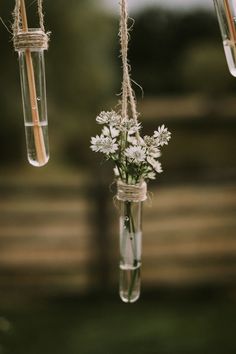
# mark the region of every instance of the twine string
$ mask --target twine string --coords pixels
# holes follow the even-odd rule
[[[42,50],[48,49],[49,33],[45,33],[44,19],[43,8],[43,0],[37,0],[37,9],[39,18],[39,22],[40,30],[31,32],[27,29],[23,28],[22,24],[21,1],[23,0],[15,0],[15,6],[13,14],[14,21],[13,24],[13,36],[14,46],[16,51],[28,49],[44,49]]]
[[[121,113],[122,121],[128,118],[129,111],[129,107],[132,115],[132,117],[138,124],[138,115],[135,94],[132,88],[131,73],[131,67],[129,63],[128,56],[129,33],[130,29],[129,30],[128,23],[129,19],[128,14],[127,0],[120,0],[120,29],[119,34],[120,38],[121,52],[122,63],[123,73],[122,88]],[[144,202],[147,198],[147,185],[145,181],[139,182],[141,183],[135,185],[131,185],[120,180],[117,180],[117,193],[116,198],[121,201],[138,202]],[[135,138],[140,139],[140,135],[138,131]]]
[[[132,88],[131,76],[130,75],[131,68],[129,64],[128,57],[129,30],[128,25],[128,19],[129,21],[128,13],[127,0],[120,0],[120,36],[121,52],[123,72],[122,93],[122,119],[124,120],[128,115],[128,105],[130,105],[131,112],[132,114],[132,118],[138,123],[138,116],[136,100],[134,92]],[[137,132],[137,138],[140,138],[139,132]]]
[[[14,21],[13,24],[13,32],[14,38],[20,30],[21,26],[21,22],[20,9],[20,0],[16,0],[15,2],[15,6],[13,14]]]
[[[38,9],[39,21],[40,27],[43,32],[45,32],[44,20],[43,7],[43,0],[38,0]]]
[[[129,39],[128,28],[127,24],[128,18],[127,7],[125,1],[122,0],[121,4],[120,2],[121,7],[120,26],[120,37],[121,51],[122,63],[123,71],[122,92],[122,119],[124,120],[127,118],[128,114],[128,80],[129,76],[128,57],[128,45]]]

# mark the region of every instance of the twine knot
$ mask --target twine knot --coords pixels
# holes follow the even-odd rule
[[[15,51],[22,51],[28,49],[35,50],[39,50],[39,49],[43,50],[47,50],[48,48],[49,37],[48,36],[45,32],[40,29],[28,29],[28,31],[24,31],[20,30],[17,34],[15,34],[13,39]]]
[[[147,185],[145,181],[144,181],[139,184],[133,185],[127,184],[120,180],[117,183],[117,199],[121,201],[138,202],[142,202],[146,200],[147,198]]]

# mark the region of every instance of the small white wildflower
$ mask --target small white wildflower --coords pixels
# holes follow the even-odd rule
[[[92,137],[91,140],[91,144],[90,149],[91,147],[92,151],[97,152],[101,151],[101,149],[103,142],[103,138],[104,137],[100,136],[97,135],[96,137]]]
[[[141,129],[141,124],[137,122],[133,119],[127,119],[122,122],[121,123],[119,127],[120,131],[127,133],[130,135],[131,135],[137,132]]]
[[[112,111],[110,115],[109,121],[109,125],[112,127],[118,127],[122,119],[121,115],[118,114],[114,111]]]
[[[128,136],[128,137],[127,141],[131,144],[133,145],[137,145],[137,138],[133,136]]]
[[[156,147],[157,146],[157,142],[154,136],[146,136],[148,135],[144,136],[144,139],[143,139],[146,146],[150,146],[154,147],[154,146]]]
[[[102,111],[96,118],[97,123],[100,124],[109,124],[111,126],[115,126],[119,124],[121,120],[121,116],[116,113],[115,111],[107,111],[109,112]]]
[[[161,152],[160,151],[157,147],[151,146],[149,147],[147,147],[147,155],[154,158],[159,158],[161,156]]]
[[[163,125],[157,129],[159,130],[154,132],[154,137],[156,138],[157,144],[161,146],[168,145],[168,143],[171,138],[171,134],[168,130],[168,129]]]
[[[99,124],[107,124],[109,120],[109,116],[108,114],[109,112],[102,111],[96,118],[96,122]]]
[[[147,161],[157,173],[161,173],[163,172],[161,163],[153,158],[151,157],[147,157]]]
[[[161,156],[161,153],[159,149],[158,150],[158,145],[157,141],[154,136],[145,136],[143,140],[147,150],[147,155],[154,158],[157,158]]]
[[[118,137],[120,133],[119,130],[116,129],[112,127],[108,128],[107,126],[104,126],[102,131],[102,135],[106,137],[108,137],[106,136],[114,138]]]
[[[138,164],[144,161],[145,161],[146,156],[146,152],[144,148],[140,146],[131,146],[127,148],[126,148],[125,152],[125,156],[130,160],[128,161]]]
[[[147,178],[151,180],[155,180],[156,178],[156,173],[152,171],[147,174]]]
[[[144,141],[142,137],[137,138],[134,136],[132,136],[128,135],[127,141],[134,146],[140,145],[141,146],[145,147],[145,145]]]
[[[101,144],[100,151],[105,154],[111,154],[115,153],[118,149],[118,144],[116,144],[116,140],[109,137],[103,137]]]

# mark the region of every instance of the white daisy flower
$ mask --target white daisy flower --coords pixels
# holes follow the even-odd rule
[[[105,154],[111,154],[115,153],[118,149],[118,144],[117,144],[115,139],[113,139],[110,137],[103,137],[101,144],[100,151]]]
[[[122,122],[121,123],[119,127],[120,131],[124,132],[125,133],[129,133],[127,134],[131,135],[137,132],[141,129],[141,124],[137,122],[133,119],[127,119]]]
[[[157,142],[154,136],[146,136],[148,135],[144,136],[144,139],[143,139],[146,146],[154,146],[152,147],[156,146],[155,147],[157,146]]]
[[[110,137],[114,138],[118,137],[120,133],[119,130],[116,129],[112,127],[109,128],[106,126],[105,125],[102,131],[102,135],[106,137],[106,136],[110,136]]]
[[[159,130],[154,132],[154,137],[156,138],[157,144],[161,146],[168,145],[168,143],[171,138],[171,134],[168,130],[168,129],[163,125],[157,129]]]
[[[90,149],[91,147],[92,151],[97,152],[101,151],[102,143],[103,145],[103,139],[105,139],[101,136],[96,135],[98,136],[94,137],[92,137],[91,140],[91,144]]]
[[[109,115],[108,114],[109,112],[102,111],[96,118],[96,122],[99,124],[107,124],[109,119]]]
[[[132,136],[128,135],[127,141],[131,144],[135,146],[139,145],[145,147],[145,145],[144,141],[142,137],[137,138],[134,136]]]
[[[114,111],[112,111],[109,118],[109,125],[112,127],[118,127],[120,123],[122,120],[122,119],[121,115],[118,114]]]
[[[147,178],[151,180],[155,180],[156,178],[156,173],[152,171],[147,174]]]
[[[112,126],[118,125],[119,124],[121,120],[121,116],[119,115],[114,111],[111,111],[107,112],[103,111],[97,116],[96,120],[98,124],[108,124]]]
[[[138,143],[137,138],[133,136],[128,136],[127,140],[130,144],[135,145],[139,144]]]
[[[156,139],[155,140],[154,136],[145,136],[143,140],[146,147],[148,156],[155,158],[159,158],[161,155],[161,153],[159,149],[158,150],[158,145]]]
[[[131,146],[127,148],[126,148],[125,152],[125,156],[127,157],[130,162],[138,164],[145,161],[146,157],[146,152],[144,148],[140,146]]]
[[[161,163],[153,158],[151,157],[147,157],[147,161],[157,173],[161,173],[163,172]]]
[[[148,156],[155,158],[159,158],[161,156],[161,152],[160,151],[157,147],[151,146],[149,147],[147,147],[147,152]]]

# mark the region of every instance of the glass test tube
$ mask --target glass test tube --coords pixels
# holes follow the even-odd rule
[[[127,303],[132,303],[138,300],[140,296],[141,278],[141,264],[142,242],[142,202],[136,202],[120,201],[120,285],[119,283],[121,300]]]
[[[236,77],[236,0],[214,0],[215,7],[219,23],[222,36],[224,49],[226,58],[230,73]]]
[[[27,151],[28,159],[31,165],[38,167],[44,166],[48,162],[49,158],[48,127],[47,111],[46,90],[45,68],[44,57],[44,49],[24,49],[18,51],[19,55],[19,60],[21,84],[23,106]],[[29,31],[39,31],[39,29],[29,29]]]

